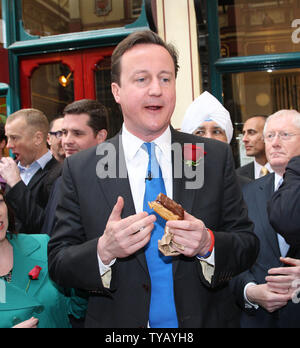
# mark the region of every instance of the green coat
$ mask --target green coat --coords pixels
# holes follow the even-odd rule
[[[9,234],[8,239],[13,247],[14,263],[12,277],[12,281],[9,283],[0,280],[0,328],[9,328],[33,317],[39,318],[38,328],[67,328],[71,327],[67,314],[72,314],[77,318],[84,317],[87,303],[85,299],[75,296],[74,290],[69,290],[68,294],[51,281],[48,274],[47,253],[47,248],[49,237],[46,235],[29,235],[19,234],[11,239]],[[27,293],[26,290],[29,280],[28,273],[36,266],[40,266],[42,269],[37,280],[31,280]]]

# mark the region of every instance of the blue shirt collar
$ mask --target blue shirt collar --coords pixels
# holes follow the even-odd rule
[[[29,167],[23,167],[20,163],[19,161],[18,166],[20,170],[20,171],[24,171],[28,169],[34,165],[34,166],[38,165],[41,169],[44,169],[46,165],[52,158],[52,153],[49,151],[41,157],[30,165]]]

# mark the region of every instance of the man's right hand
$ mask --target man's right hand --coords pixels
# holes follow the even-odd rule
[[[291,298],[289,294],[281,294],[271,291],[267,284],[262,284],[258,285],[254,285],[248,286],[246,294],[248,299],[251,303],[255,303],[264,308],[269,312],[272,313],[281,308],[287,305],[288,302]]]
[[[156,219],[155,215],[149,215],[145,211],[128,217],[124,219],[121,218],[121,214],[124,206],[124,198],[119,197],[116,204],[113,209],[108,221],[103,235],[99,238],[98,245],[98,254],[104,265],[109,265],[111,261],[117,258],[126,258],[142,248],[150,241],[151,235],[151,231],[153,230]]]
[[[21,181],[20,172],[20,171],[17,165],[14,160],[10,157],[3,157],[0,161],[0,174],[2,177],[11,188],[15,186],[17,183]]]

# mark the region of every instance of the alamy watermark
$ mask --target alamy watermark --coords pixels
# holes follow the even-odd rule
[[[293,294],[292,298],[292,302],[295,304],[299,304],[300,302],[300,279],[297,279],[292,282],[292,289],[296,289]]]
[[[170,148],[173,159],[173,179],[182,179],[185,184],[185,189],[199,189],[203,187],[204,181],[204,164],[205,158],[204,145],[203,143],[191,144],[187,144],[173,143]],[[126,179],[128,176],[122,142],[120,136],[119,149],[115,148],[114,144],[107,142],[98,145],[96,153],[100,158],[97,164],[96,170],[97,176],[101,179],[109,178],[113,179],[117,178],[122,179]],[[189,145],[193,147],[189,152],[183,151],[184,147]],[[145,179],[147,175],[145,172]]]
[[[291,38],[293,43],[295,44],[299,44],[300,42],[300,19],[294,19],[291,26],[292,28],[296,28],[293,32]]]

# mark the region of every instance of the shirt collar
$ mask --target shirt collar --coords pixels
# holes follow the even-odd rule
[[[125,151],[125,156],[128,160],[132,160],[135,156],[145,141],[135,136],[127,130],[125,124],[123,124],[122,135],[122,140]],[[162,135],[157,138],[153,141],[158,147],[161,151],[166,159],[168,159],[171,163],[171,131],[169,126]]]
[[[281,185],[283,181],[283,177],[276,173],[275,172],[274,188],[275,193],[279,188]]]
[[[22,172],[26,170],[34,165],[38,164],[41,169],[44,169],[46,165],[52,158],[52,153],[48,150],[46,154],[45,154],[37,160],[32,163],[31,164],[29,167],[23,167],[20,163],[19,161],[18,166]]]
[[[268,169],[269,173],[273,173],[274,172],[271,166],[268,161],[264,166],[263,166],[257,162],[254,159],[255,174],[255,178],[259,178],[260,176],[260,174],[262,167],[264,167]]]

